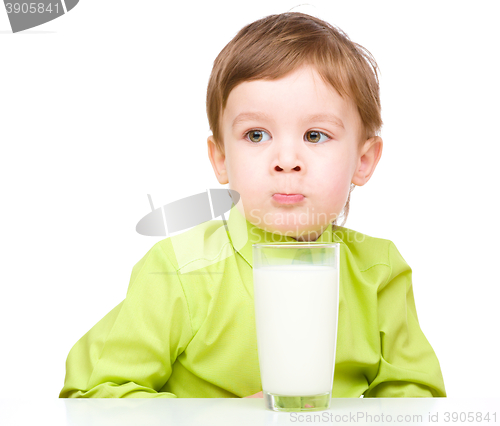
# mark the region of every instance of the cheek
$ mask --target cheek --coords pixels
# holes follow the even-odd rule
[[[347,200],[351,183],[350,169],[346,163],[339,163],[319,171],[315,179],[318,184],[316,187],[315,194],[316,201],[320,209],[324,211],[334,212],[340,214]]]
[[[351,175],[348,162],[332,162],[328,165],[317,171],[317,174],[314,181],[318,182],[318,187],[321,188],[322,192],[332,195],[341,195],[346,189],[349,190],[352,176]]]
[[[231,188],[248,194],[261,192],[263,182],[263,176],[265,175],[262,169],[262,164],[251,160],[249,156],[242,155],[241,153],[235,153],[227,156],[226,168],[228,173],[229,181]]]

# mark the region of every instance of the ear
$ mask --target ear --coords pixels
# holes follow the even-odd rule
[[[212,135],[207,138],[208,150],[208,155],[216,176],[216,177],[220,184],[226,184],[229,182],[226,169],[225,162],[225,154],[218,149],[214,139]]]
[[[378,135],[366,140],[360,150],[357,165],[351,182],[358,186],[363,186],[369,181],[382,155],[383,141]]]

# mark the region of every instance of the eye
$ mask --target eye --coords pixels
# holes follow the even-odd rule
[[[248,134],[248,140],[249,138],[250,142],[257,143],[261,142],[263,138],[262,134],[268,134],[265,131],[257,129],[253,129],[247,132],[246,132],[244,136],[247,136]]]
[[[325,136],[329,139],[331,139],[330,136],[325,133],[313,130],[311,131],[306,132],[306,137],[309,142],[316,143],[320,143],[321,135]]]
[[[268,134],[265,131],[257,129],[253,129],[247,132],[243,135],[252,143],[259,143],[263,141],[263,134]],[[313,131],[306,132],[307,141],[316,144],[318,144],[326,140],[321,140],[321,136],[327,137],[325,138],[330,139],[332,138],[330,136],[323,132],[313,130]]]

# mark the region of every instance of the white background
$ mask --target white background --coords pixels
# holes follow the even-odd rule
[[[2,1],[0,8],[0,87],[1,275],[0,308],[2,384],[0,398],[20,397],[57,398],[64,381],[66,356],[75,342],[125,297],[132,268],[161,237],[145,237],[134,232],[137,221],[150,211],[147,194],[151,194],[156,207],[210,188],[220,188],[207,157],[206,137],[210,134],[205,107],[206,89],[214,58],[244,25],[267,15],[291,10],[312,14],[337,26],[372,53],[380,66],[384,148],[381,161],[369,183],[352,191],[350,216],[344,226],[372,236],[392,240],[413,270],[414,293],[421,326],[439,358],[448,396],[500,396],[498,364],[498,317],[499,279],[494,267],[499,262],[498,183],[500,96],[498,54],[499,38],[497,1],[460,2],[312,1],[304,7],[297,1],[250,1],[168,2],[157,0],[83,0],[67,15],[31,30],[12,35]]]

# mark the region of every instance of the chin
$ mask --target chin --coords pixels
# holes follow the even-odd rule
[[[295,225],[289,226],[291,225],[279,225],[275,226],[267,226],[266,231],[273,233],[277,233],[282,235],[296,239],[301,238],[307,238],[308,233],[312,232],[314,238],[314,233],[316,230],[303,229],[303,227]]]

